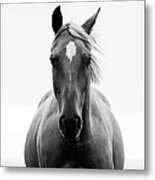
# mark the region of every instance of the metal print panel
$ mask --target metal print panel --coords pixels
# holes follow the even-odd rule
[[[110,1],[80,2],[76,2],[9,4],[1,4],[1,64],[2,84],[1,103],[2,107],[1,112],[1,166],[25,167],[72,168],[95,169],[144,169],[144,75],[144,1]]]

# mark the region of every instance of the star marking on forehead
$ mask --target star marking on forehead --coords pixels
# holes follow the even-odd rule
[[[67,44],[66,49],[66,55],[70,61],[70,64],[72,62],[73,58],[76,54],[76,50],[77,48],[74,42],[72,41],[71,41]]]

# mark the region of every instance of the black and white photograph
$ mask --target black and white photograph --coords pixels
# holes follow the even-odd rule
[[[90,169],[145,170],[145,138],[144,93],[145,48],[144,44],[145,36],[145,2],[136,0],[134,1],[76,1],[25,3],[2,3],[1,6],[1,167],[26,167]]]

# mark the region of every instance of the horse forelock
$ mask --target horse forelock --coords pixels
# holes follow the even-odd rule
[[[97,58],[96,53],[96,52],[102,54],[102,53],[99,49],[99,47],[96,38],[92,35],[88,35],[81,26],[79,26],[71,22],[72,23],[65,24],[67,25],[62,26],[56,35],[52,45],[52,49],[51,51],[56,47],[57,43],[60,39],[59,38],[61,34],[65,31],[67,31],[69,36],[73,37],[73,38],[81,40],[86,45],[87,49],[88,52],[91,56],[90,71],[90,77],[93,83],[94,82],[99,82],[100,70],[101,72],[100,65],[100,59]]]

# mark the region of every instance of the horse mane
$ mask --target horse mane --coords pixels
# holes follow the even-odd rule
[[[88,48],[88,52],[91,53],[91,57],[90,70],[90,77],[93,83],[94,82],[99,82],[99,77],[101,69],[100,66],[100,60],[96,57],[96,53],[98,53],[102,54],[102,53],[99,48],[100,48],[98,43],[97,42],[96,38],[92,35],[87,34],[83,28],[82,27],[75,24],[71,22],[61,27],[61,28],[56,35],[54,40],[53,43],[54,46],[55,42],[59,36],[62,32],[67,30],[70,36],[71,36],[76,39],[79,39],[85,43],[87,43],[86,44]]]

